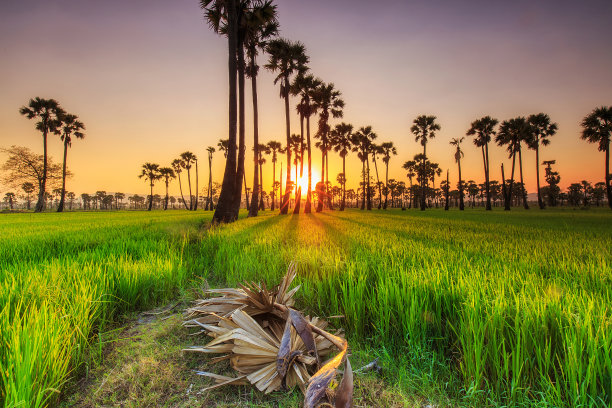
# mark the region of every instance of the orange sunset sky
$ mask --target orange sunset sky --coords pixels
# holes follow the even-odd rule
[[[464,135],[471,121],[486,114],[502,120],[545,111],[559,126],[559,132],[541,152],[541,160],[556,159],[562,187],[581,180],[604,181],[604,156],[595,146],[579,139],[579,121],[596,106],[612,104],[612,23],[612,2],[528,1],[322,1],[277,0],[282,36],[305,43],[312,73],[337,86],[346,103],[343,121],[359,126],[372,125],[380,141],[394,141],[399,154],[391,159],[390,177],[407,181],[401,164],[422,150],[408,130],[417,114],[436,114],[442,129],[428,147],[428,155],[445,170],[450,167],[453,185],[457,174],[449,139]],[[141,164],[147,161],[167,165],[182,152],[189,149],[200,158],[200,187],[205,186],[208,174],[205,148],[227,137],[227,42],[209,29],[195,0],[137,0],[131,1],[41,0],[24,2],[5,1],[0,4],[0,146],[23,145],[42,153],[42,140],[33,123],[17,113],[34,96],[57,99],[67,111],[78,115],[87,127],[86,140],[75,140],[69,152],[69,167],[74,173],[67,189],[76,193],[102,191],[147,194],[147,184],[138,178]],[[259,79],[260,139],[284,141],[284,110],[271,74],[262,69]],[[464,178],[482,182],[482,157],[469,137],[465,141]],[[535,186],[535,154],[530,151],[523,155],[527,189],[533,193]],[[504,149],[491,147],[492,179],[500,180],[500,160],[510,164]],[[347,160],[348,188],[358,186],[360,165],[354,153]],[[214,181],[221,181],[224,163],[222,153],[215,154],[213,170]],[[249,152],[252,147],[250,89],[247,85],[247,137]],[[60,137],[50,137],[50,152],[57,161],[61,157]],[[340,157],[330,154],[330,180],[342,169]],[[264,166],[264,189],[271,188],[271,162]],[[299,133],[298,116],[292,115],[292,133]],[[247,181],[252,186],[252,167],[249,153]],[[318,170],[321,153],[315,150],[313,163]],[[178,183],[173,184],[170,194],[178,194]]]

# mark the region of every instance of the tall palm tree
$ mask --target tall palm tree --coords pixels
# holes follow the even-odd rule
[[[407,176],[409,179],[410,185],[410,189],[409,189],[411,197],[410,196],[409,209],[410,207],[411,209],[414,198],[412,195],[413,189],[413,178],[415,177],[417,168],[417,161],[415,160],[410,160],[405,162],[401,167],[407,171]],[[415,205],[416,207],[416,202]]]
[[[193,165],[197,160],[196,155],[191,152],[187,151],[180,154],[181,162],[184,169],[187,170],[188,177],[189,195],[190,199],[189,210],[194,210],[194,201],[193,197],[191,184],[190,171]]]
[[[297,205],[297,200],[298,178],[298,164],[301,158],[301,148],[303,144],[303,141],[300,135],[292,134],[290,138],[290,142],[288,148],[292,149],[293,162],[295,169],[295,182],[294,189],[295,187],[296,207]]]
[[[293,75],[298,75],[305,72],[307,68],[306,64],[310,61],[306,54],[304,45],[298,42],[291,42],[285,39],[274,39],[269,42],[265,50],[269,55],[269,60],[265,67],[271,71],[277,73],[277,75],[274,80],[274,84],[280,84],[280,96],[284,99],[285,105],[286,141],[288,146],[291,133],[290,128],[289,95],[290,97],[290,80]],[[281,214],[287,214],[289,201],[290,190],[288,188],[281,202]],[[286,149],[287,155],[287,185],[289,184],[291,176],[291,149]]]
[[[58,115],[62,115],[63,111],[56,100],[52,99],[45,99],[38,97],[29,100],[28,105],[20,108],[20,113],[30,119],[39,119],[36,123],[36,129],[42,133],[43,139],[43,174],[39,181],[39,191],[38,200],[35,207],[35,212],[40,212],[44,210],[45,204],[45,198],[48,167],[47,140],[48,133],[58,133]]]
[[[151,211],[153,202],[153,189],[155,182],[161,178],[160,169],[159,165],[148,162],[142,165],[142,171],[138,178],[144,178],[149,181],[150,189],[149,202],[148,211]],[[104,192],[97,192],[100,193],[105,193],[103,194],[99,194],[101,197],[107,194]]]
[[[461,148],[461,144],[464,140],[464,136],[459,138],[453,138],[450,142],[450,144],[456,147],[454,155],[455,160],[458,165],[458,170],[459,182],[458,186],[459,192],[460,206],[460,210],[464,211],[464,192],[461,169],[461,158],[464,157],[464,153]]]
[[[258,149],[259,143],[258,120],[258,107],[257,78],[259,67],[256,62],[256,58],[260,50],[265,50],[269,40],[277,35],[279,26],[277,19],[277,10],[276,5],[273,5],[271,0],[259,1],[244,15],[245,33],[245,47],[247,52],[248,64],[245,71],[247,76],[251,79],[251,83],[253,111],[253,144],[254,148],[253,157],[254,168],[253,177],[253,191],[251,199],[251,204],[249,208],[249,217],[257,216],[259,205],[259,192],[260,188],[259,183],[259,154]]]
[[[420,171],[424,175],[425,169],[426,151],[426,147],[429,140],[435,137],[437,131],[441,129],[440,125],[436,123],[436,116],[419,115],[413,122],[413,125],[410,130],[415,136],[415,141],[420,142],[423,147],[423,157]],[[425,184],[421,186],[421,210],[424,211],[426,207],[425,192],[427,185],[427,177],[422,174],[421,179]]]
[[[82,139],[86,136],[83,132],[85,128],[84,124],[80,121],[76,115],[68,114],[62,112],[57,118],[59,127],[61,132],[60,136],[64,146],[63,153],[62,184],[60,201],[58,207],[57,212],[62,212],[64,208],[66,192],[65,186],[66,182],[67,150],[71,146],[72,138],[73,137],[77,139]]]
[[[318,130],[315,136],[319,141],[316,145],[322,150],[322,162],[321,181],[326,185],[326,194],[329,198],[329,193],[327,190],[329,179],[328,175],[329,171],[328,154],[332,147],[331,145],[329,120],[330,115],[334,118],[341,118],[343,115],[344,101],[342,100],[340,91],[336,90],[333,83],[323,83],[314,90],[312,100],[319,114]],[[318,200],[317,212],[321,212],[323,204],[322,200]]]
[[[228,143],[229,149],[227,157],[221,191],[216,210],[213,216],[214,222],[231,222],[238,218],[233,206],[233,200],[236,188],[236,168],[237,164],[236,149],[237,125],[237,86],[238,64],[237,60],[238,46],[238,0],[200,0],[200,7],[205,10],[206,19],[213,30],[217,33],[225,35],[228,41],[228,60],[229,96]]]
[[[340,209],[340,211],[344,211],[346,204],[346,165],[345,167],[346,157],[353,147],[352,137],[353,125],[342,122],[341,124],[337,124],[331,133],[332,139],[332,143],[334,147],[334,151],[339,153],[339,154],[342,159],[342,199]]]
[[[367,206],[368,211],[372,209],[371,200],[370,177],[369,158],[372,150],[373,140],[377,138],[377,136],[372,130],[372,126],[365,126],[367,127],[362,127],[353,135],[353,143],[355,146],[354,151],[358,151],[358,156],[362,162],[363,182],[363,191],[364,197],[362,203],[362,209]]]
[[[283,148],[281,143],[277,141],[270,141],[267,145],[263,145],[266,154],[272,154],[273,174],[272,193],[271,210],[275,210],[275,194],[276,190],[274,187],[276,179],[275,178],[276,173],[275,172],[276,163],[278,160],[278,154],[281,154],[285,152],[285,148]],[[263,206],[263,198],[261,202]]]
[[[488,144],[496,133],[495,128],[498,123],[498,119],[494,119],[488,116],[472,121],[470,129],[465,133],[469,136],[475,136],[474,143],[476,146],[481,148],[483,158],[485,177],[486,201],[486,210],[492,210],[491,203],[490,174]]]
[[[538,204],[540,209],[545,209],[545,204],[541,194],[539,171],[539,149],[540,145],[547,146],[550,142],[549,138],[556,134],[558,127],[557,123],[551,123],[551,118],[546,114],[541,113],[537,114],[533,114],[528,117],[528,123],[530,124],[532,133],[528,145],[529,148],[535,150],[536,154],[536,172],[537,190]]]
[[[209,168],[209,176],[207,194],[205,209],[205,211],[211,210],[213,209],[212,196],[212,162],[213,156],[216,151],[214,147],[210,146],[207,148]]]
[[[521,142],[529,139],[530,135],[530,127],[525,117],[518,117],[503,122],[495,139],[496,143],[500,146],[507,146],[509,156],[512,160],[512,167],[510,181],[508,189],[506,190],[505,205],[505,210],[510,210],[510,206],[512,197],[512,192],[514,180],[515,165],[517,152],[520,157]],[[525,194],[523,198],[525,207],[528,209]],[[523,183],[522,174],[521,176],[521,183]]]
[[[169,184],[170,180],[175,178],[176,176],[173,169],[170,167],[162,167],[158,170],[160,177],[160,178],[164,180],[166,189],[166,193],[164,203],[164,210],[168,210],[169,192]]]
[[[397,155],[397,151],[393,143],[394,142],[385,142],[380,145],[382,150],[383,160],[386,168],[385,173],[385,200],[383,208],[387,210],[388,196],[389,189],[388,182],[389,182],[388,175],[389,164],[391,155]]]
[[[271,151],[268,146],[264,144],[260,144],[258,148],[259,154],[259,162],[258,160],[260,175],[260,185],[259,210],[265,210],[264,200],[263,179],[263,166],[266,162],[266,159],[264,158],[264,154],[269,155]]]
[[[300,101],[296,108],[300,117],[301,123],[306,120],[306,145],[308,157],[308,187],[304,212],[311,213],[312,193],[312,169],[311,146],[310,121],[310,117],[315,114],[317,110],[317,106],[311,103],[314,93],[318,87],[322,85],[322,81],[312,75],[302,75],[296,76],[291,86],[291,94],[295,96],[300,96]]]
[[[603,106],[595,109],[581,121],[582,131],[581,138],[591,143],[598,143],[598,150],[605,152],[605,178],[607,198],[609,207],[612,209],[612,191],[610,169],[610,141],[612,133],[612,106],[605,107]]]
[[[172,161],[171,166],[177,176],[179,183],[180,192],[182,201],[186,209],[189,209],[184,198],[183,192],[182,189],[182,185],[180,175],[181,174],[184,167],[184,165],[183,161],[179,158]]]
[[[378,209],[382,209],[382,184],[380,181],[377,166],[376,154],[383,155],[384,153],[381,146],[376,144],[372,144],[371,151],[372,158],[372,162],[374,163],[377,182],[376,185],[378,186],[379,192],[379,198]]]

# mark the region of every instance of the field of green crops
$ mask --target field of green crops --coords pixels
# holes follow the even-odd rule
[[[454,399],[472,405],[509,406],[610,406],[612,395],[612,211],[557,210],[553,211],[449,211],[353,211],[294,216],[277,216],[267,212],[254,219],[242,219],[231,225],[206,229],[211,213],[169,212],[141,212],[2,215],[0,219],[0,342],[0,395],[3,406],[40,406],[54,401],[69,376],[84,370],[96,344],[95,333],[131,310],[139,310],[175,297],[197,277],[206,277],[211,282],[232,284],[245,279],[275,283],[292,260],[299,267],[300,304],[321,315],[345,315],[341,323],[353,343],[393,357],[404,366],[394,369],[399,384],[409,383],[415,371],[410,366],[419,355],[435,362],[431,369],[450,373],[434,376],[447,382],[440,386]]]

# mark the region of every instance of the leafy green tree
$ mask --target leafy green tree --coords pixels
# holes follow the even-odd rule
[[[421,185],[421,210],[424,211],[426,207],[425,191],[427,188],[427,182],[428,178],[423,175],[425,171],[425,161],[427,157],[426,152],[426,148],[428,141],[436,136],[436,132],[441,129],[440,125],[436,123],[436,116],[419,115],[413,122],[413,125],[410,130],[415,136],[415,141],[420,142],[423,147],[423,156],[420,170],[421,174],[421,179],[424,184]]]
[[[594,186],[591,191],[591,197],[595,202],[596,206],[599,207],[605,196],[606,191],[605,188],[606,187],[604,182],[599,182],[594,185]]]
[[[591,143],[597,143],[599,151],[605,152],[605,178],[607,198],[609,207],[612,209],[612,191],[610,169],[610,140],[612,133],[612,106],[606,107],[602,106],[594,110],[582,120],[581,125],[583,129],[582,131],[581,138]]]

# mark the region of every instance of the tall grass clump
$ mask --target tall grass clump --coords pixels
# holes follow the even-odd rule
[[[63,386],[75,370],[87,365],[90,346],[96,333],[102,332],[122,314],[147,307],[173,297],[194,271],[202,269],[192,242],[202,216],[181,212],[167,214],[115,213],[20,214],[0,217],[0,226],[3,239],[0,245],[0,389],[0,407],[41,407],[57,401]]]

